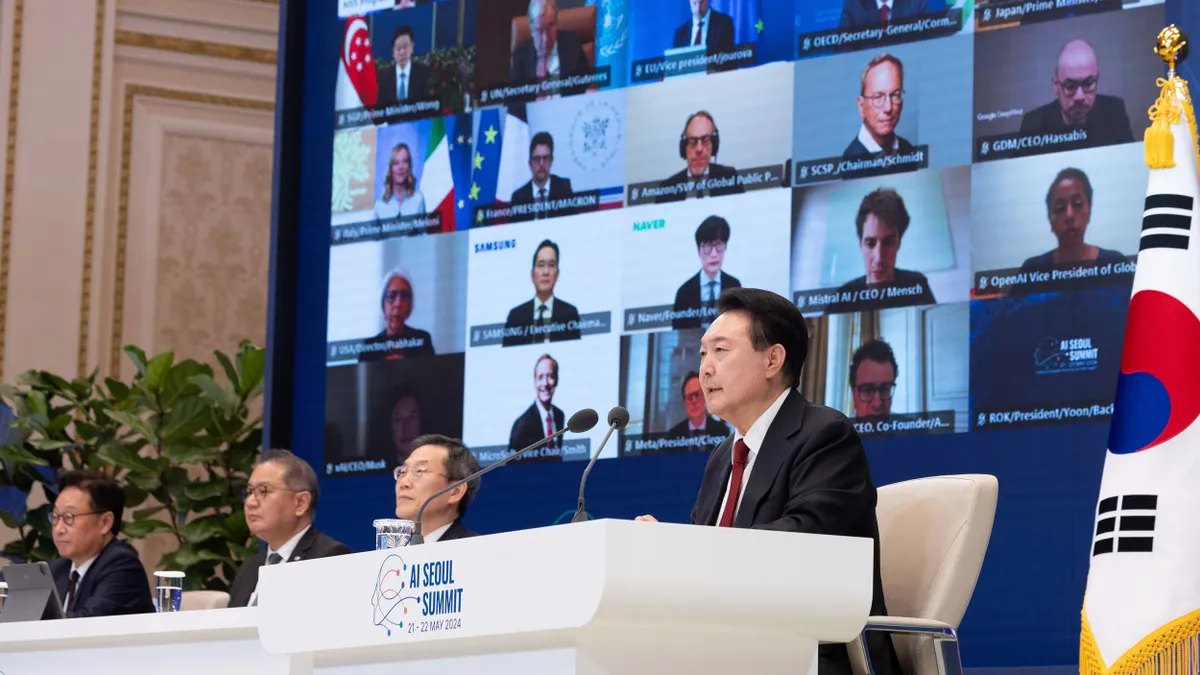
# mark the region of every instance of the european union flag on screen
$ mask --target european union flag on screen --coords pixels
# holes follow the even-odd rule
[[[445,117],[447,137],[453,141],[449,144],[451,173],[455,192],[455,215],[456,229],[470,229],[472,212],[469,206],[469,195],[471,176],[471,159],[473,151],[473,140],[470,114],[459,114]]]
[[[482,205],[493,205],[496,200],[496,188],[501,163],[502,135],[501,108],[493,107],[479,111],[476,120],[473,148],[471,179],[466,206],[472,218],[476,217],[475,207]],[[478,223],[471,219],[472,228]]]
[[[611,88],[626,87],[629,67],[628,57],[629,27],[629,0],[588,0],[587,5],[597,6],[595,64],[597,68],[604,66],[610,66]]]

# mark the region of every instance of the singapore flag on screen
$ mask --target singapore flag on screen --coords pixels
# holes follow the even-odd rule
[[[1109,440],[1091,540],[1090,563],[1082,622],[1080,673],[1086,675],[1123,673],[1192,674],[1200,664],[1200,536],[1196,527],[1200,513],[1200,258],[1196,212],[1200,191],[1195,142],[1189,122],[1193,113],[1182,82],[1171,81],[1157,106],[1164,108],[1172,98],[1180,114],[1170,128],[1172,138],[1146,139],[1148,162],[1165,165],[1151,170],[1145,201],[1137,265],[1128,314]],[[1172,144],[1174,167],[1157,155]]]
[[[364,17],[356,16],[347,20],[337,78],[336,91],[336,110],[349,110],[374,106],[377,100],[377,85],[375,64],[371,51],[371,42],[367,23]]]

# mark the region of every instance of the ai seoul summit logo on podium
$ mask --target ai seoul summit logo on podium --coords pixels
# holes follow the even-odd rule
[[[401,633],[419,633],[453,631],[462,628],[463,589],[454,579],[453,559],[407,564],[399,554],[391,553],[384,558],[377,572],[372,598],[373,624],[386,630],[388,636],[392,636],[394,630]]]

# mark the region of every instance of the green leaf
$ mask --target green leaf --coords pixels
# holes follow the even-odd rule
[[[126,345],[123,350],[125,353],[135,365],[141,378],[146,376],[146,363],[147,361],[145,353],[142,349],[132,345]]]
[[[201,464],[218,461],[223,453],[219,448],[206,448],[184,443],[168,444],[163,447],[162,456],[174,464]]]
[[[72,415],[68,413],[63,413],[53,417],[46,426],[47,431],[51,433],[59,433],[66,429],[72,422]]]
[[[209,550],[196,548],[185,542],[177,549],[163,556],[161,566],[176,569],[186,569],[204,560],[219,561],[224,557],[220,554]]]
[[[156,506],[148,507],[135,510],[132,515],[135,521],[139,521],[144,520],[164,509],[160,504]]]
[[[204,516],[188,522],[180,527],[180,534],[185,542],[194,544],[208,540],[214,537],[227,537],[231,534],[225,524],[226,516],[219,514]]]
[[[168,412],[164,418],[161,434],[163,441],[167,444],[194,436],[204,429],[210,418],[210,410],[211,400],[199,397],[180,399]]]
[[[122,402],[129,397],[130,389],[127,385],[110,377],[105,380],[106,385],[113,400],[118,403]]]
[[[211,376],[205,375],[197,375],[190,377],[190,381],[199,386],[206,396],[213,400],[218,406],[228,414],[232,414],[236,409],[239,403],[238,398],[215,382]]]
[[[0,510],[0,520],[8,527],[15,530],[19,528],[20,524],[14,515],[8,512],[9,511]]]
[[[158,520],[136,520],[122,524],[122,530],[129,538],[141,538],[158,531],[172,531],[172,526],[168,523]]]
[[[237,370],[234,367],[227,355],[219,350],[214,350],[214,354],[224,370],[227,377],[230,383],[235,389],[240,391],[241,385]]]
[[[227,487],[225,483],[218,481],[211,481],[200,483],[192,483],[183,488],[182,494],[189,499],[196,500],[208,499],[214,497],[220,497],[226,494]]]
[[[150,444],[157,444],[159,440],[158,436],[147,421],[141,417],[133,413],[123,411],[107,410],[104,412],[108,417],[122,425],[130,428],[147,440]]]
[[[24,464],[31,464],[43,466],[48,466],[49,463],[33,454],[24,448],[12,445],[4,445],[0,447],[0,461],[18,466]]]
[[[164,408],[171,408],[181,401],[200,396],[200,389],[189,379],[196,375],[207,375],[211,377],[213,373],[211,367],[191,359],[187,359],[172,367],[163,384],[161,399]]]
[[[148,496],[147,491],[135,485],[130,481],[131,475],[127,474],[124,478],[125,484],[123,488],[125,494],[126,504],[126,508],[133,508],[143,503]]]
[[[263,385],[265,370],[265,350],[261,348],[251,348],[240,355],[239,361],[241,376],[241,380],[238,391],[241,396],[247,399],[251,398],[251,395]]]
[[[148,362],[146,369],[146,384],[147,388],[150,392],[157,393],[161,391],[166,378],[171,368],[174,361],[174,355],[173,351],[168,351],[157,355]]]
[[[44,440],[30,440],[29,445],[33,448],[39,450],[58,450],[75,445],[76,444],[66,441]]]

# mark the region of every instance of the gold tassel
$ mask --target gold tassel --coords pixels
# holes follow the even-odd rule
[[[1193,675],[1200,666],[1200,609],[1178,618],[1149,634],[1114,662],[1110,668],[1105,668],[1087,618],[1085,605],[1082,618],[1079,669],[1080,675]]]
[[[1155,83],[1160,87],[1160,94],[1157,100],[1149,109],[1149,118],[1153,124],[1145,131],[1144,142],[1144,153],[1147,166],[1154,169],[1175,168],[1174,149],[1174,140],[1170,126],[1178,122],[1180,114],[1180,105],[1175,96],[1176,90],[1175,86],[1177,78],[1170,79],[1158,78]]]

